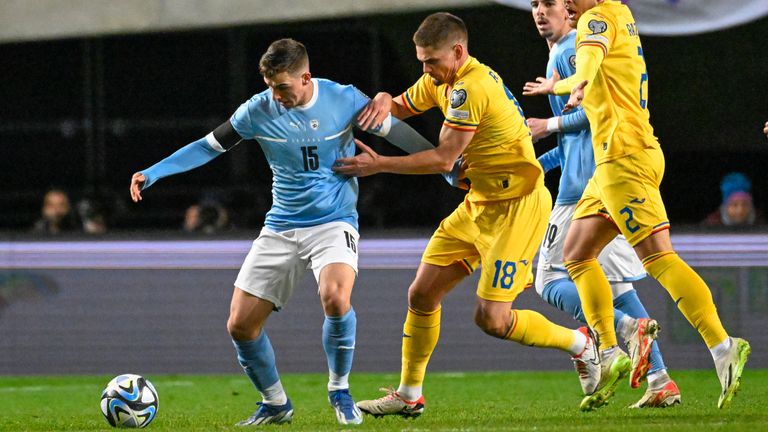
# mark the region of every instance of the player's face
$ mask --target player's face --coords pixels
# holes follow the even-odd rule
[[[458,68],[458,62],[463,48],[457,44],[452,45],[448,44],[440,48],[416,46],[416,52],[417,58],[423,65],[423,72],[430,75],[438,86],[443,83],[453,84]]]
[[[562,0],[532,0],[531,3],[533,19],[541,36],[551,42],[555,42],[558,40],[570,30],[570,26],[568,22],[568,15]]]
[[[311,76],[309,72],[299,73],[292,74],[288,72],[282,72],[270,77],[264,77],[265,84],[272,89],[272,98],[286,108],[290,108],[306,104],[310,100],[312,95]]]
[[[565,6],[568,13],[568,18],[571,22],[574,27],[578,21],[581,15],[588,10],[594,7],[598,4],[598,0],[564,0]]]

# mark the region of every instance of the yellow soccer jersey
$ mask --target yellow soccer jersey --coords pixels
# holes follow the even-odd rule
[[[660,147],[649,121],[648,101],[648,76],[640,40],[634,19],[628,7],[617,1],[608,0],[590,9],[581,16],[578,23],[576,41],[576,74],[570,83],[578,83],[586,76],[595,75],[585,90],[585,96],[582,104],[589,121],[592,134],[595,159],[597,164],[616,159],[648,147]],[[558,85],[555,89],[557,93],[570,91],[570,87],[564,90]],[[580,70],[598,67],[599,57],[603,57],[596,74],[594,70]]]
[[[467,164],[466,174],[472,184],[467,198],[472,202],[495,201],[513,198],[529,194],[535,187],[543,185],[543,172],[536,158],[528,127],[522,110],[513,95],[494,71],[470,56],[459,70],[453,88],[446,84],[436,85],[429,75],[425,74],[410,88],[400,96],[402,104],[415,114],[420,114],[433,107],[439,107],[445,117],[443,126],[465,131],[475,132],[463,155]]]

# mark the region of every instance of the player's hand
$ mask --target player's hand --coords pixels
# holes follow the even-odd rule
[[[468,163],[462,155],[454,162],[454,166],[450,172],[442,173],[443,178],[452,186],[464,190],[469,190],[471,186],[471,181],[466,176],[466,170],[468,167]]]
[[[356,119],[361,130],[367,130],[372,127],[380,125],[390,113],[392,100],[392,96],[385,92],[381,92],[376,95],[360,113]]]
[[[527,96],[546,95],[553,94],[554,86],[561,79],[556,69],[553,69],[553,74],[551,78],[537,77],[535,82],[526,82],[523,88],[523,95]]]
[[[766,135],[767,138],[768,136],[768,121],[766,121],[763,131]]]
[[[580,83],[572,89],[571,94],[568,101],[564,106],[562,112],[565,113],[579,106],[584,98],[584,88],[589,82],[585,80]]]
[[[142,200],[141,194],[141,190],[146,180],[145,176],[138,172],[133,174],[131,181],[130,190],[131,197],[134,203]]]
[[[534,143],[541,139],[545,138],[552,133],[547,130],[548,119],[529,118],[526,120],[532,134],[532,139]]]
[[[355,139],[355,144],[362,152],[353,157],[337,159],[332,169],[334,172],[353,177],[362,177],[372,175],[379,172],[377,163],[381,157],[372,149],[359,140]]]

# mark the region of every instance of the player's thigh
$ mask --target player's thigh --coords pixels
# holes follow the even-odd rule
[[[639,280],[646,276],[645,270],[635,251],[623,235],[619,235],[610,242],[602,251],[598,257],[598,260],[608,280],[613,283],[620,282],[631,282]]]
[[[472,217],[472,206],[468,201],[464,201],[447,217],[440,224],[431,237],[423,254],[417,274],[408,291],[409,305],[421,310],[434,310],[440,302],[443,296],[453,288],[462,279],[473,272],[480,262],[480,258],[474,242],[478,235],[478,229]]]
[[[564,245],[564,261],[588,259],[597,257],[602,249],[619,233],[602,201],[600,189],[594,177],[589,180],[580,200],[577,204],[573,215],[571,224],[566,234]]]
[[[669,228],[669,222],[659,188],[664,173],[664,160],[662,150],[649,148],[610,162],[599,165],[596,170],[595,175],[600,186],[603,203],[619,229],[633,247],[654,233]]]
[[[482,271],[477,290],[477,296],[482,299],[497,302],[512,302],[521,291],[533,283],[533,259],[544,235],[551,210],[551,196],[546,188],[538,188],[529,194],[516,199],[490,203],[486,203],[484,210],[477,220],[481,230],[481,234],[476,242],[482,261]]]
[[[308,262],[299,258],[295,240],[292,236],[296,233],[292,230],[290,235],[286,233],[276,233],[264,228],[253,244],[242,265],[235,282],[235,286],[251,295],[268,301],[274,304],[275,310],[280,310],[290,298],[296,286],[300,281]]]
[[[465,268],[468,275],[479,265],[479,254],[475,245],[475,241],[479,235],[478,227],[472,216],[473,207],[468,201],[464,201],[447,217],[442,221],[431,237],[422,255],[421,262],[440,267],[446,267],[456,264]]]
[[[258,336],[261,329],[275,306],[272,302],[255,296],[246,292],[239,288],[235,287],[233,293],[230,305],[230,313],[227,324],[228,331],[233,338],[237,340],[251,340]]]
[[[451,264],[446,266],[439,266],[422,262],[417,271],[416,276],[413,281],[408,290],[408,301],[409,307],[425,312],[430,312],[436,310],[439,306],[444,296],[449,292],[462,280],[468,275],[466,267],[458,263]]]
[[[358,250],[359,234],[354,227],[344,222],[333,222],[297,230],[298,250],[299,259],[309,262],[318,285],[318,292],[326,313],[335,316],[345,313],[349,308],[351,293],[357,273],[358,265]]]
[[[535,282],[536,291],[541,295],[544,286],[552,281],[569,276],[564,266],[563,251],[566,234],[570,226],[576,204],[570,204],[568,205],[555,205],[552,210],[542,242],[540,247]]]

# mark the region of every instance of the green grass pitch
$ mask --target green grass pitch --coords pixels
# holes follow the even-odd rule
[[[327,402],[325,388],[327,377],[321,374],[285,374],[281,378],[296,408],[293,424],[261,427],[266,430],[297,431],[337,430],[436,431],[635,431],[767,431],[768,425],[768,370],[747,370],[742,379],[741,388],[729,410],[716,409],[719,387],[714,370],[673,371],[673,375],[682,390],[683,404],[672,408],[649,410],[630,410],[625,407],[639,398],[643,392],[622,384],[610,405],[589,413],[579,412],[580,390],[576,375],[571,372],[429,373],[425,384],[427,405],[424,415],[414,420],[405,420],[399,417],[377,419],[367,416],[361,426],[342,428],[336,424],[335,417]],[[0,431],[73,431],[112,430],[100,413],[99,402],[102,389],[112,376],[35,376],[31,377],[0,377]],[[214,431],[243,430],[232,425],[247,416],[255,409],[256,393],[244,375],[148,375],[159,392],[160,404],[157,418],[146,429],[152,431]],[[352,393],[358,400],[379,397],[379,386],[397,385],[398,375],[352,373]]]

